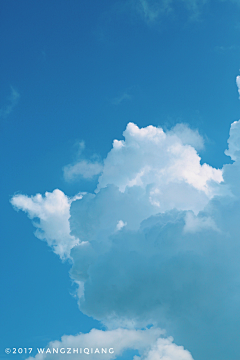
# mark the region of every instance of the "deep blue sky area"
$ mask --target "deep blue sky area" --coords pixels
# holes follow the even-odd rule
[[[93,327],[101,328],[100,323],[84,315],[79,311],[76,299],[71,294],[75,293],[68,274],[71,265],[62,262],[45,244],[34,237],[32,225],[24,213],[14,211],[9,200],[17,192],[29,195],[60,189],[70,196],[80,191],[94,191],[96,184],[95,178],[89,182],[83,180],[73,183],[65,182],[62,167],[75,161],[77,154],[77,143],[83,140],[85,144],[84,157],[96,156],[102,160],[111,148],[113,139],[123,139],[122,134],[128,122],[135,122],[140,128],[151,124],[169,129],[179,122],[188,123],[192,129],[197,129],[205,139],[205,149],[201,151],[202,161],[218,168],[231,161],[224,153],[231,123],[240,118],[240,104],[235,80],[240,68],[240,6],[231,1],[207,1],[196,10],[188,9],[184,1],[177,1],[171,11],[164,12],[153,20],[141,11],[138,1],[94,0],[44,0],[40,1],[22,0],[2,0],[0,4],[0,96],[1,178],[1,319],[3,330],[0,339],[0,358],[11,358],[4,355],[4,348],[18,346],[44,346],[49,340],[58,339],[63,335],[89,331]]]

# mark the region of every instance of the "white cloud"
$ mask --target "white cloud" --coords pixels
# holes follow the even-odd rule
[[[79,306],[84,313],[101,321],[110,329],[122,325],[129,327],[143,327],[151,323],[167,329],[177,340],[184,344],[190,340],[192,350],[201,354],[200,358],[211,359],[218,354],[218,343],[224,336],[224,327],[219,327],[214,341],[209,340],[206,330],[213,335],[217,323],[211,320],[225,321],[232,334],[235,330],[234,320],[240,294],[236,285],[240,280],[239,252],[236,248],[239,234],[238,219],[240,215],[240,169],[237,153],[238,126],[233,124],[230,133],[229,146],[236,159],[235,164],[224,165],[223,174],[226,183],[217,192],[213,185],[214,169],[209,167],[212,178],[210,184],[206,178],[204,165],[200,165],[200,159],[193,147],[185,143],[191,137],[187,128],[185,137],[183,125],[179,136],[173,130],[165,134],[162,129],[151,127],[141,129],[133,125],[124,132],[125,140],[115,140],[113,147],[104,162],[104,167],[96,194],[87,194],[80,200],[72,203],[70,224],[73,235],[89,242],[84,248],[76,246],[71,252],[73,263],[71,274],[72,279],[84,282],[84,296],[79,299]],[[188,174],[183,178],[179,162],[185,168],[192,165],[193,181],[189,184]],[[228,354],[229,342],[224,342],[221,349],[223,356],[235,359]],[[152,351],[152,356],[160,359],[169,356],[167,350],[157,355]],[[146,165],[155,170],[148,179],[144,173]],[[176,166],[179,171],[174,172],[174,177],[169,176],[168,166]],[[115,232],[119,219],[126,224],[121,231]],[[165,184],[159,180],[158,172],[164,168]],[[175,355],[172,347],[172,357],[181,358],[178,347]],[[198,338],[203,344],[201,350],[194,340]],[[168,147],[177,149],[173,156]],[[195,214],[186,210],[196,210],[196,205],[198,209]],[[182,203],[179,202],[179,192],[182,196]],[[195,142],[201,145],[197,135]],[[105,184],[100,182],[105,175]],[[131,175],[135,180],[136,185],[132,182]],[[226,313],[226,303],[230,310]],[[188,200],[193,198],[193,204]]]
[[[225,152],[225,154],[231,157],[231,159],[235,161],[240,159],[240,120],[238,121],[234,121],[231,125],[230,132],[230,136],[228,142],[228,148]]]
[[[158,328],[154,328],[143,330],[131,330],[119,328],[111,331],[105,331],[93,329],[88,334],[81,334],[74,336],[63,336],[60,341],[53,341],[45,347],[45,354],[36,354],[35,358],[31,357],[27,359],[43,360],[44,359],[69,359],[69,356],[74,359],[79,359],[79,357],[92,360],[104,357],[104,359],[110,360],[122,355],[124,351],[130,349],[137,350],[140,356],[137,356],[133,359],[146,360],[193,360],[191,354],[180,346],[175,345],[172,338],[162,338],[163,331]],[[52,353],[53,349],[62,349],[62,353]],[[73,353],[73,349],[78,349],[79,353],[82,347],[82,354]],[[107,350],[107,353],[101,354],[102,348]],[[89,355],[83,353],[85,348],[89,354]],[[71,350],[71,355],[66,353]],[[47,355],[46,353],[47,349],[49,349]]]
[[[167,339],[161,338],[159,338],[152,348],[142,359],[142,360],[193,360],[193,359],[190,353],[181,346],[177,346],[176,344],[172,343],[173,339],[171,337]],[[137,357],[137,356],[133,359],[137,360],[142,358]]]
[[[77,160],[73,164],[69,164],[65,166],[64,165],[63,171],[64,179],[67,181],[72,181],[77,180],[81,178],[87,179],[91,179],[102,172],[103,166],[99,161],[96,155],[92,156],[92,160],[86,160],[81,158],[83,152],[85,148],[85,143],[82,139],[82,141],[78,142],[74,145],[77,150],[76,154]]]
[[[203,137],[199,134],[198,130],[191,130],[187,124],[179,123],[174,126],[168,133],[169,134],[174,135],[174,134],[180,139],[181,139],[183,145],[190,145],[196,149],[196,150],[200,150],[204,149],[204,141]]]
[[[138,186],[144,189],[149,189],[149,201],[158,208],[156,212],[169,210],[175,208],[186,210],[191,209],[197,212],[205,206],[209,199],[213,197],[217,190],[217,186],[222,180],[222,171],[214,168],[206,164],[201,165],[199,156],[193,146],[188,143],[195,144],[198,148],[203,146],[203,142],[198,132],[194,132],[184,125],[178,125],[173,130],[166,133],[160,128],[149,126],[145,128],[138,128],[134,123],[129,123],[124,133],[125,141],[114,140],[112,149],[108,154],[104,162],[103,172],[99,178],[98,191],[110,184],[117,186],[122,193],[128,188]],[[185,196],[190,192],[192,196]]]
[[[237,76],[236,78],[236,82],[238,89],[239,97],[240,99],[240,76]]]
[[[240,265],[239,261],[240,253],[239,242],[240,190],[239,121],[231,125],[228,153],[235,163],[225,165],[222,170],[215,169],[206,164],[200,165],[200,158],[193,145],[201,146],[201,138],[197,132],[193,133],[184,125],[165,133],[162,129],[151,126],[142,129],[130,123],[124,133],[125,140],[115,140],[103,164],[103,168],[96,193],[82,194],[70,200],[59,190],[30,198],[23,195],[13,196],[12,203],[16,208],[25,211],[31,219],[39,217],[37,236],[45,239],[61,257],[70,256],[72,260],[71,278],[80,286],[77,295],[81,312],[100,320],[109,330],[124,326],[131,328],[143,328],[150,324],[162,328],[173,335],[177,344],[186,344],[193,355],[208,360],[215,358],[234,360],[240,339],[239,332]],[[139,355],[142,360],[191,359],[191,355],[182,348],[173,344],[170,339],[160,339]],[[61,344],[67,344],[71,337],[62,337]],[[78,238],[82,242],[77,246]],[[226,327],[229,335],[226,339]]]
[[[127,225],[127,223],[125,223],[121,220],[119,220],[117,224],[116,229],[118,231],[122,229],[123,227]]]
[[[63,170],[64,172],[64,177],[66,181],[76,180],[77,178],[82,177],[86,179],[90,179],[102,172],[103,166],[98,162],[92,162],[84,160],[82,160],[73,165],[69,165],[65,166]]]
[[[186,232],[195,233],[199,231],[203,231],[207,229],[212,229],[216,231],[219,231],[214,221],[214,220],[209,217],[207,217],[195,216],[194,213],[190,212],[187,212],[185,219],[185,223],[184,230]]]
[[[63,259],[70,256],[70,250],[79,243],[79,240],[70,234],[70,228],[69,224],[71,200],[60,190],[56,189],[52,193],[46,192],[44,197],[40,194],[29,197],[25,195],[15,195],[11,200],[12,205],[18,210],[20,209],[28,214],[29,218],[33,220],[33,225],[38,229],[34,232],[36,237],[42,240],[46,240],[49,246],[53,247],[53,251]],[[33,219],[39,218],[38,222]],[[74,200],[82,197],[78,196]]]

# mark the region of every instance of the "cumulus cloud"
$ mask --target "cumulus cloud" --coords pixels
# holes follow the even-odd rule
[[[197,147],[202,147],[203,142],[199,134],[190,130],[188,127],[179,125],[175,127],[172,131],[165,133],[162,129],[151,126],[144,128],[139,128],[134,123],[129,123],[124,133],[125,141],[114,140],[112,149],[108,154],[104,162],[103,170],[99,180],[97,191],[105,187],[109,184],[115,185],[123,194],[127,188],[139,187],[146,190],[150,203],[161,211],[171,210],[171,208],[186,209],[191,209],[197,212],[202,209],[209,199],[214,196],[217,190],[217,186],[222,180],[222,174],[221,170],[213,168],[206,164],[200,165],[200,158],[195,149],[195,148],[188,143],[196,143]]]
[[[94,195],[88,194],[78,201],[72,203],[70,224],[73,234],[89,241],[85,249],[75,246],[70,253],[74,260],[71,272],[71,278],[84,282],[84,296],[79,299],[79,306],[83,312],[96,318],[110,328],[123,324],[128,327],[131,322],[136,327],[143,327],[150,323],[166,328],[180,342],[188,345],[189,350],[200,359],[226,358],[235,360],[235,353],[239,338],[236,334],[239,314],[238,310],[240,274],[239,255],[240,257],[238,219],[240,215],[239,183],[240,179],[240,164],[238,155],[237,140],[240,133],[240,121],[231,126],[228,151],[235,160],[234,164],[228,164],[223,167],[223,176],[225,183],[220,193],[208,199],[206,206],[196,214],[189,209],[176,209],[177,205],[160,213],[153,211],[154,206],[149,199],[149,193],[145,189],[149,186],[148,182],[137,185],[131,184],[121,188],[128,180],[111,177],[116,184],[102,187],[100,176],[98,192]],[[145,141],[149,137],[152,142],[158,143],[159,129],[144,129],[143,135],[138,127],[134,133],[140,133]],[[114,231],[120,219],[127,224],[119,232]],[[219,345],[220,340],[224,338],[226,326],[231,336]],[[117,145],[118,149],[125,149],[128,135],[125,133],[126,140]],[[126,161],[126,167],[131,175],[132,170]],[[137,149],[143,149],[143,142],[141,142]],[[134,153],[136,146],[132,146],[130,153]],[[108,165],[108,156],[103,166]],[[136,162],[132,156],[134,167]],[[116,160],[113,155],[110,160]],[[119,166],[116,161],[117,172]],[[107,173],[112,175],[112,170]]]
[[[183,344],[196,360],[224,359],[235,360],[240,338],[239,332],[240,266],[239,226],[240,208],[240,159],[239,155],[240,121],[232,123],[226,154],[232,157],[233,164],[224,165],[222,171],[205,164],[201,165],[199,156],[194,146],[201,148],[204,143],[197,131],[193,132],[185,125],[179,125],[167,132],[153,126],[141,128],[130,122],[124,132],[124,140],[114,140],[113,145],[105,160],[95,193],[82,194],[71,200],[59,190],[32,197],[21,195],[13,196],[12,203],[15,207],[26,212],[31,219],[39,218],[36,235],[45,239],[62,258],[64,253],[72,258],[71,278],[79,285],[78,298],[80,310],[102,322],[113,333],[120,327],[140,332],[149,325],[166,329],[168,335],[173,335],[177,344]],[[139,350],[140,359],[158,360],[192,359],[190,353],[173,343],[171,339],[157,337],[148,349],[142,351],[133,345],[128,347]]]
[[[172,343],[173,339],[171,337],[167,339],[159,338],[152,348],[142,359],[146,360],[193,360],[191,354],[182,347]],[[141,359],[137,356],[133,359],[136,360]]]
[[[16,210],[21,210],[27,213],[28,217],[33,220],[33,224],[37,229],[35,232],[35,236],[40,239],[47,241],[48,244],[61,259],[64,259],[70,256],[70,250],[75,246],[79,244],[79,240],[70,234],[69,217],[70,219],[70,209],[71,201],[79,198],[82,196],[76,196],[71,200],[60,190],[56,189],[52,193],[46,192],[44,197],[40,194],[29,197],[28,196],[19,194],[14,196],[11,200],[12,205],[14,206]]]
[[[164,333],[158,328],[154,328],[143,330],[131,330],[119,328],[119,329],[108,331],[104,331],[93,329],[87,334],[81,334],[74,336],[63,336],[60,341],[53,341],[44,349],[44,353],[35,355],[36,360],[53,359],[69,359],[69,355],[67,351],[71,352],[71,358],[76,359],[82,358],[92,360],[103,357],[108,360],[117,358],[123,354],[125,350],[137,350],[140,356],[135,356],[134,360],[192,360],[191,354],[181,346],[174,345],[172,337],[166,338],[159,337]],[[53,353],[53,349],[59,349],[59,354]],[[106,353],[102,353],[103,348]],[[76,353],[76,349],[78,349],[78,354]],[[30,356],[29,360],[34,358]],[[60,348],[62,352],[60,355]],[[82,352],[80,355],[80,348]]]

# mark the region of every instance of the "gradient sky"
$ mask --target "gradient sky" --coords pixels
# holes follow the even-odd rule
[[[96,174],[89,180],[83,176],[71,181],[64,177],[64,168],[82,158],[100,166],[111,149],[114,139],[123,140],[123,132],[130,121],[140,128],[150,125],[161,127],[166,132],[179,123],[188,124],[190,129],[197,130],[204,140],[204,148],[200,148],[201,164],[206,163],[217,169],[233,162],[225,153],[231,123],[239,119],[240,111],[239,96],[236,81],[240,66],[240,4],[236,1],[156,0],[87,0],[52,0],[32,1],[2,0],[0,6],[1,79],[0,84],[0,120],[2,184],[1,229],[1,319],[2,328],[0,354],[1,359],[10,359],[14,355],[4,355],[5,347],[44,347],[49,341],[60,340],[61,336],[89,332],[92,328],[107,329],[100,315],[88,316],[83,313],[92,313],[87,306],[79,311],[75,293],[75,286],[69,276],[71,265],[68,261],[63,262],[45,243],[34,236],[32,224],[24,213],[14,211],[10,201],[15,194],[35,195],[59,189],[70,198],[81,191],[93,193],[98,183]],[[204,348],[201,353],[191,340],[187,341],[179,336],[177,344],[188,349],[195,360],[207,360],[202,357],[207,349],[212,360],[220,360],[215,349]],[[237,360],[236,351],[231,351],[227,360]],[[220,334],[214,341],[218,342],[222,339]]]

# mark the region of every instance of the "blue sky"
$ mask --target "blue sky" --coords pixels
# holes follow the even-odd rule
[[[240,296],[234,292],[238,279],[234,279],[230,290],[224,287],[238,267],[229,267],[230,262],[235,263],[234,254],[227,248],[216,245],[225,241],[220,231],[231,232],[231,239],[237,239],[237,226],[238,202],[229,205],[224,196],[232,192],[237,199],[237,167],[225,167],[223,171],[226,187],[221,183],[218,169],[237,160],[238,128],[233,126],[228,157],[225,153],[231,123],[239,119],[240,107],[236,78],[239,74],[240,62],[240,5],[235,1],[172,1],[149,0],[99,1],[1,1],[0,9],[1,76],[0,87],[0,120],[2,184],[1,229],[1,316],[3,325],[0,354],[3,360],[14,356],[3,353],[6,347],[41,347],[66,335],[86,334],[93,328],[106,331],[114,331],[107,309],[115,313],[118,327],[128,329],[127,320],[135,322],[134,332],[151,325],[167,330],[167,336],[173,336],[176,346],[184,346],[196,360],[207,359],[236,359],[238,338],[237,330],[239,323],[227,309],[230,305],[239,314],[234,301]],[[80,253],[77,246],[73,246],[71,252],[73,263],[60,260],[65,257],[56,247],[60,238],[51,243],[54,236],[48,238],[50,229],[56,229],[54,220],[46,210],[47,221],[40,210],[30,210],[25,197],[13,204],[38,222],[49,245],[33,236],[35,229],[24,212],[15,212],[10,200],[19,193],[29,197],[60,189],[62,193],[55,193],[53,202],[60,197],[65,201],[80,192],[88,193],[83,199],[74,201],[65,208],[72,237],[65,241],[93,241],[92,250]],[[169,313],[153,304],[146,308],[145,298],[136,285],[135,291],[143,302],[137,308],[133,298],[131,305],[124,301],[130,297],[129,289],[144,278],[142,272],[137,278],[134,269],[142,269],[157,281],[149,285],[148,291],[158,304],[161,295],[158,290],[181,268],[182,261],[189,264],[199,282],[191,296],[192,324],[183,309],[188,308],[188,291],[179,293],[177,297],[183,315],[173,300],[174,288],[165,287],[166,295],[161,301],[169,305]],[[135,259],[132,252],[145,248],[144,236],[150,239],[156,231],[162,234],[162,223],[174,223],[171,237],[179,239],[177,231],[200,240],[207,238],[215,252],[213,258],[216,268],[210,266],[210,244],[200,250],[192,249],[182,240],[181,246],[173,241],[170,246],[171,260],[165,268],[152,258],[153,254],[149,249],[149,262],[155,264],[154,270],[144,258],[140,250]],[[85,300],[76,294],[77,274],[85,259],[92,264],[90,270],[84,268]],[[230,275],[222,285],[214,278],[220,269],[218,261],[225,251],[229,254],[229,263],[224,261],[223,274]],[[220,319],[217,312],[212,319],[207,314],[218,299],[215,293],[223,299],[218,310],[224,314]],[[120,157],[112,147],[113,139],[123,140],[126,151]],[[169,150],[180,145],[183,156],[170,157]],[[147,166],[152,167],[144,178],[134,178],[134,171],[141,173]],[[192,149],[197,148],[201,163],[210,165],[205,172],[197,164],[199,159]],[[163,148],[155,144],[162,136],[159,127],[166,136]],[[124,273],[118,274],[114,264],[120,268],[125,264],[129,277]],[[170,175],[160,179],[157,167],[162,162],[160,168]],[[104,297],[97,285],[103,280],[106,287]],[[115,283],[124,284],[112,295],[111,288]],[[227,297],[219,295],[221,287],[233,295]],[[129,343],[124,349],[138,349],[141,357],[142,349]],[[200,302],[194,300],[199,299],[202,290],[209,295]],[[206,281],[207,273],[212,279],[203,289],[201,284]],[[225,230],[220,229],[221,219],[226,219]],[[126,258],[119,243],[124,244],[128,254]],[[181,173],[179,166],[189,170],[189,174]],[[198,318],[196,308],[203,312],[203,318]],[[164,187],[171,179],[175,187]],[[203,258],[193,261],[200,253],[205,254]],[[196,336],[192,335],[198,327],[202,329]],[[141,129],[150,125],[154,126],[141,133]],[[154,342],[158,336],[153,331],[151,335]],[[218,330],[212,335],[215,320]],[[175,249],[184,255],[178,259]],[[187,194],[191,194],[191,201],[185,201]],[[169,172],[170,163],[176,170]],[[187,124],[182,127],[174,127],[180,123]],[[234,213],[227,218],[228,209]],[[217,350],[218,343],[226,344]],[[161,204],[159,211],[152,208]],[[183,211],[194,211],[189,216]],[[188,253],[197,253],[188,259]],[[231,248],[239,249],[235,242]],[[163,279],[159,274],[169,274]],[[221,215],[216,216],[218,207]],[[212,336],[212,342],[205,341]]]

